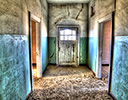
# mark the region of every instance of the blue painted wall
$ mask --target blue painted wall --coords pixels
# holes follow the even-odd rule
[[[25,100],[26,96],[28,95],[31,89],[30,84],[30,74],[29,57],[29,53],[28,40],[28,36],[24,35],[0,35],[0,100]]]
[[[42,73],[43,73],[48,64],[48,38],[46,37],[41,37],[41,40],[42,44],[41,42],[42,54]]]
[[[89,41],[88,52],[88,64],[89,66],[93,71],[95,74],[96,72],[97,58],[97,51],[98,43],[98,39],[95,37],[89,37]]]
[[[128,36],[117,36],[116,38],[115,36],[114,51],[113,65],[112,72],[112,78],[111,91],[113,95],[118,99],[116,100],[128,100]]]

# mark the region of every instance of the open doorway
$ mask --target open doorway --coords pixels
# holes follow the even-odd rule
[[[114,30],[113,32],[114,24],[114,13],[113,13],[111,14],[110,14],[104,17],[99,20],[99,29],[98,44],[98,59],[97,74],[96,74],[98,78],[100,78],[104,80],[108,85],[108,89],[107,89],[108,91],[106,92],[110,93],[111,83],[112,67],[112,61],[113,57],[112,59],[113,51],[113,36]]]
[[[37,60],[36,53],[36,33],[37,31],[36,26],[36,22],[33,20],[31,20],[31,39],[32,53],[32,65],[33,77],[36,77],[37,75],[37,61],[36,58]]]
[[[111,25],[112,21],[110,20],[108,21],[103,23],[103,33],[102,31],[103,35],[103,39],[102,50],[102,76],[101,74],[102,79],[106,81],[107,84],[108,82],[108,74],[109,70],[110,58],[110,49],[111,35]]]
[[[57,39],[56,44],[57,42],[57,48],[56,52],[57,54],[56,59],[57,57],[57,62],[56,62],[58,66],[61,65],[61,66],[65,65],[72,66],[78,66],[79,60],[78,62],[79,52],[78,54],[79,50],[79,45],[78,47],[79,43],[79,26],[75,25],[58,25],[57,27],[58,33],[57,31],[58,35],[57,33]]]
[[[41,32],[40,30],[41,22],[40,18],[37,17],[29,12],[29,50],[30,54],[29,52],[30,62],[30,73],[31,87],[31,91],[35,88],[33,82],[34,84],[34,79],[37,77],[41,77]]]

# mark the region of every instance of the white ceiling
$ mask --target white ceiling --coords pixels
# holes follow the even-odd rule
[[[87,3],[91,0],[47,0],[49,4],[50,3]]]

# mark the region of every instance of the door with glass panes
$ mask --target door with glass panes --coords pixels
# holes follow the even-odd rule
[[[59,65],[77,65],[77,46],[78,48],[77,43],[78,45],[77,33],[78,29],[76,28],[59,28],[59,47],[58,45],[59,49],[58,47],[59,53],[59,60],[58,58],[59,62]]]

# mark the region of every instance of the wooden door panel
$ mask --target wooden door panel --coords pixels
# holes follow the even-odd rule
[[[58,52],[59,56],[59,65],[77,65],[77,43],[78,43],[77,39],[75,40],[70,40],[71,38],[70,37],[72,36],[67,37],[70,39],[68,40],[63,40],[63,38],[60,39],[59,37],[59,50],[58,48],[59,52],[59,54]],[[77,35],[76,36],[77,38]]]
[[[76,44],[74,43],[69,42],[67,43],[63,43],[65,42],[61,43],[60,41],[59,49],[60,47],[59,56],[59,63],[61,64],[65,63],[69,63],[72,64],[77,62],[75,61],[76,59]]]

